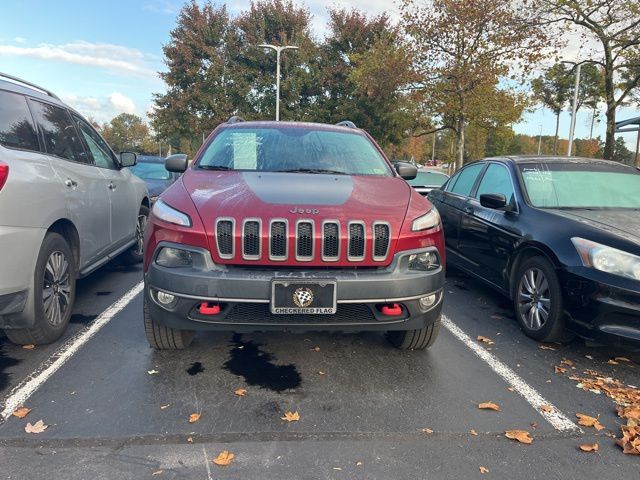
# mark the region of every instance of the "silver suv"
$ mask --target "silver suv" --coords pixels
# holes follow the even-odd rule
[[[149,200],[144,182],[131,174],[128,168],[136,163],[136,155],[127,151],[116,156],[104,140],[88,122],[51,92],[6,74],[0,74],[0,327],[11,341],[18,344],[49,343],[59,338],[67,327],[74,303],[76,279],[88,274],[119,254],[123,254],[128,262],[142,261],[143,232],[149,211]]]

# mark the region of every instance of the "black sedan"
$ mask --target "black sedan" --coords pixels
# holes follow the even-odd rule
[[[440,187],[448,180],[449,176],[441,172],[419,168],[415,178],[407,181],[417,192],[426,197],[430,191]]]
[[[444,228],[448,263],[495,287],[513,300],[516,316],[524,333],[539,341],[562,341],[569,336],[565,328],[593,341],[640,346],[640,171],[615,162],[578,158],[532,157],[493,158],[471,163],[460,170],[440,189],[432,191],[429,196],[441,215]]]
[[[137,164],[131,168],[132,173],[145,181],[152,204],[161,193],[179,178],[180,174],[171,172],[165,169],[165,159],[158,156],[151,156],[137,155]]]

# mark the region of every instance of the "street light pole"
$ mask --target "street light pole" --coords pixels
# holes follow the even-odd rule
[[[580,83],[581,69],[581,64],[577,65],[576,73],[573,104],[572,109],[572,114],[570,128],[569,140],[568,151],[567,156],[571,156],[574,138],[576,121],[577,112],[578,104],[578,92]]]
[[[279,121],[279,115],[280,93],[280,64],[281,52],[288,49],[294,50],[300,48],[296,46],[277,46],[270,44],[260,44],[259,47],[267,48],[271,49],[275,51],[277,56],[276,61],[277,61],[276,74],[276,121]]]
[[[540,156],[541,152],[541,144],[542,130],[543,126],[544,125],[540,124],[540,130],[538,146],[538,156]]]

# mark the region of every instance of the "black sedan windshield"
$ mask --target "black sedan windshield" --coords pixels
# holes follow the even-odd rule
[[[207,147],[198,164],[198,168],[214,170],[243,170],[304,173],[324,173],[358,175],[380,175],[391,176],[392,172],[382,156],[369,139],[362,134],[319,129],[282,127],[284,128],[235,128],[222,130]]]
[[[525,188],[531,203],[534,207],[547,208],[586,208],[590,209],[609,208],[627,208],[636,209],[640,208],[640,172],[628,167],[613,164],[565,163],[550,163],[524,164],[520,165],[520,169]]]

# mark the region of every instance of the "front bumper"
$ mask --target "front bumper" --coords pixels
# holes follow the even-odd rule
[[[570,318],[572,328],[583,337],[597,342],[625,346],[640,347],[640,293],[639,282],[585,267],[571,267],[564,270],[562,274],[565,308]]]
[[[209,254],[204,250],[186,247],[204,256],[205,262],[191,268],[165,268],[152,261],[145,275],[145,301],[154,322],[173,328],[188,330],[231,330],[239,332],[262,330],[290,330],[297,331],[320,330],[358,331],[369,330],[410,330],[428,326],[439,318],[442,305],[444,274],[442,267],[429,272],[408,270],[408,255],[422,250],[398,253],[389,267],[366,269],[313,269],[303,270],[284,267],[279,269],[214,265]],[[278,315],[270,313],[271,283],[273,279],[298,280],[331,279],[336,281],[337,312],[331,315]],[[203,302],[213,302],[220,305],[222,311],[215,315],[201,315],[197,308]],[[397,302],[402,308],[402,314],[395,316],[382,315],[380,305]],[[156,296],[159,291],[175,295],[175,301],[169,306],[160,304]],[[434,294],[435,301],[427,309],[420,304],[420,298]],[[161,243],[158,248],[175,245]]]

